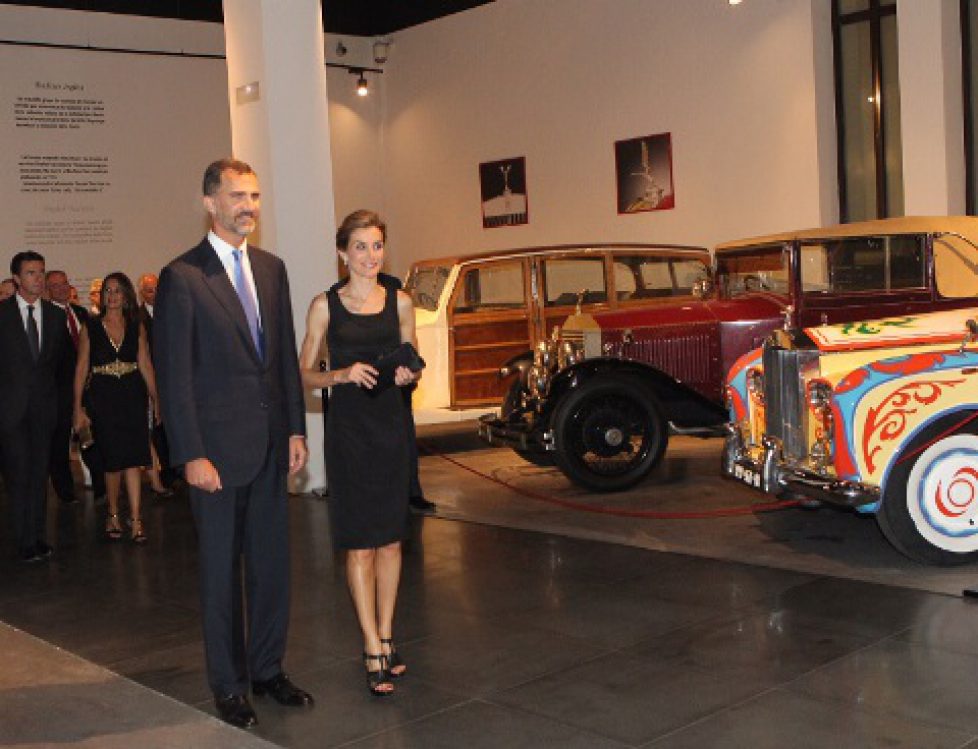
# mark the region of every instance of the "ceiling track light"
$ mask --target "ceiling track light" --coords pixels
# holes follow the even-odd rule
[[[357,75],[356,90],[359,97],[366,97],[369,93],[369,83],[366,77],[367,73],[381,74],[385,71],[379,68],[346,65],[335,63],[325,62],[326,67],[336,68],[345,70],[352,75]]]

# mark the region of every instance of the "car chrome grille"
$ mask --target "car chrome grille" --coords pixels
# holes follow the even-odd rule
[[[817,363],[817,351],[789,350],[768,344],[764,346],[763,357],[765,413],[765,433],[780,440],[785,458],[799,460],[807,457],[807,418],[808,410],[804,392],[804,373],[813,363]]]

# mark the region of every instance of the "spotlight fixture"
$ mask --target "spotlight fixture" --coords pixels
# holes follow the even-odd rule
[[[367,96],[369,92],[368,83],[365,77],[363,70],[351,70],[350,73],[359,75],[358,76],[356,91],[358,96],[363,97]]]

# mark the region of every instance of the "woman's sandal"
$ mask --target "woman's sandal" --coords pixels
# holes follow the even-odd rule
[[[364,651],[363,656],[366,672],[367,684],[370,692],[375,696],[381,697],[388,696],[393,693],[394,687],[387,657],[382,654],[369,654]],[[379,670],[371,671],[369,668],[369,661],[377,661],[380,665]]]
[[[387,659],[392,678],[398,678],[404,675],[407,669],[406,665],[396,649],[392,639],[387,639],[381,638],[382,646],[386,647],[388,651],[385,655]]]
[[[120,540],[122,535],[122,529],[119,520],[119,514],[117,513],[107,515],[105,531],[105,536],[107,540],[114,541]]]
[[[133,543],[140,544],[146,543],[148,539],[145,534],[141,518],[131,518],[131,533],[132,531],[131,539]]]

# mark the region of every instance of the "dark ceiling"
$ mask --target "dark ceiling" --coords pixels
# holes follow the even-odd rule
[[[324,0],[324,28],[330,33],[368,36],[382,35],[485,4],[493,0]],[[32,2],[5,2],[0,4],[31,6],[201,21],[223,22],[222,0],[36,0]]]

